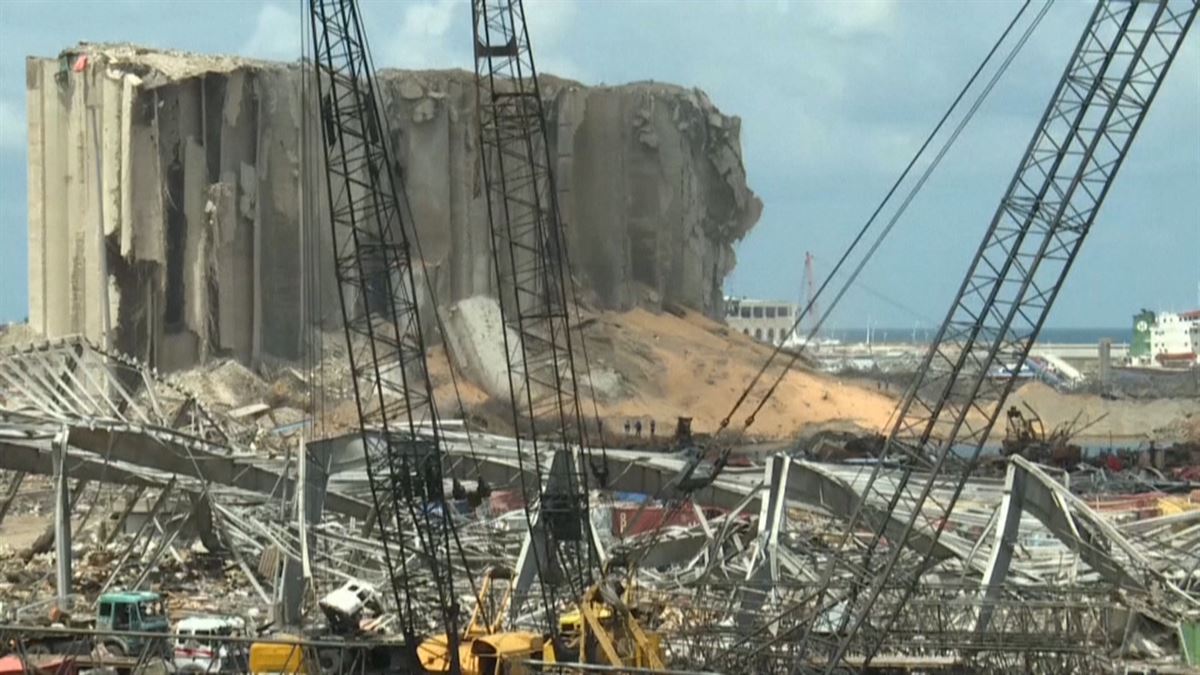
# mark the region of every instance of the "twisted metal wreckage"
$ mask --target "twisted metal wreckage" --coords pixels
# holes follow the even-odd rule
[[[483,434],[436,415],[423,358],[411,249],[371,83],[370,64],[353,2],[314,2],[314,40],[326,86],[325,128],[335,231],[356,236],[339,259],[339,279],[363,305],[383,300],[384,310],[343,308],[361,431],[297,444],[209,410],[202,401],[131,359],[71,338],[11,349],[0,362],[0,468],[11,473],[2,519],[26,474],[49,475],[54,489],[55,605],[70,608],[74,582],[73,511],[94,483],[124,494],[111,531],[92,544],[113,560],[97,589],[175,588],[163,569],[199,550],[225,555],[277,629],[317,625],[318,591],[349,581],[383,587],[379,616],[352,637],[293,639],[323,671],[367,672],[376,647],[400,636],[414,652],[416,636],[443,635],[441,671],[458,672],[460,628],[458,606],[490,603],[475,571],[510,566],[511,597],[489,610],[497,625],[550,634],[559,653],[569,607],[588,612],[581,588],[595,587],[613,613],[623,612],[656,633],[671,667],[738,672],[798,672],[879,669],[1057,672],[1095,672],[1140,659],[1175,659],[1200,613],[1200,510],[1118,523],[1071,493],[1068,477],[1014,455],[1002,482],[974,475],[979,454],[1151,102],[1197,11],[1197,2],[1099,2],[1050,104],[876,462],[832,465],[777,454],[760,470],[728,466],[732,443],[720,436],[710,451],[675,454],[609,450],[588,437],[573,349],[573,295],[544,157],[545,131],[521,2],[476,6],[476,60],[484,142],[494,142],[491,187],[494,256],[508,246],[508,265],[497,259],[501,312],[522,351],[507,348],[516,439]],[[604,506],[619,492],[661,496],[673,512],[692,511],[695,525],[657,525],[645,536],[619,537],[603,525]],[[20,607],[5,607],[4,643],[27,649],[32,635],[71,631],[17,625],[46,605],[33,596]],[[386,280],[386,290],[362,271],[367,254]],[[752,393],[760,406],[772,392],[754,382],[735,409]],[[609,576],[619,568],[626,593],[616,599]],[[162,647],[160,634],[135,659],[148,660]],[[506,510],[487,497],[502,492],[517,496]],[[557,660],[551,670],[600,667]],[[471,592],[458,594],[453,579],[469,579]],[[92,498],[82,521],[104,500]]]
[[[9,350],[0,366],[1,468],[10,473],[10,489],[28,474],[49,476],[63,510],[92,485],[124,497],[112,501],[114,524],[104,540],[89,543],[110,552],[113,561],[98,589],[160,587],[188,594],[154,573],[164,560],[200,541],[206,549],[227,555],[252,595],[227,611],[272,606],[277,625],[313,624],[314,588],[331,588],[349,579],[386,583],[381,543],[372,532],[360,438],[353,434],[310,443],[304,468],[282,441],[258,435],[235,419],[211,412],[193,396],[131,359],[99,351],[82,340],[68,339]],[[931,555],[913,601],[872,662],[878,667],[1038,664],[1040,670],[1096,666],[1121,655],[1159,656],[1172,650],[1180,620],[1200,609],[1200,510],[1116,524],[1071,494],[1064,477],[1014,456],[1004,480],[973,479],[935,542],[927,523],[909,541],[909,555]],[[660,537],[603,538],[606,554],[637,557],[640,601],[653,608],[672,664],[716,667],[733,654],[759,654],[764,664],[789,657],[788,633],[811,621],[817,573],[833,553],[827,542],[860,507],[872,521],[898,528],[907,514],[867,491],[870,467],[812,462],[779,455],[762,470],[732,468],[693,497],[696,525],[668,527]],[[516,487],[521,479],[513,439],[471,432],[449,421],[444,430],[448,474],[458,480],[485,479],[498,493]],[[463,571],[517,561],[526,528],[520,509],[495,513],[486,506],[459,515]],[[654,494],[677,479],[687,460],[658,453],[609,450],[609,491]],[[516,570],[512,624],[536,624],[532,569]],[[7,630],[43,611],[49,598],[29,597],[24,607],[5,607]],[[56,556],[59,601],[72,595],[71,555]],[[897,487],[911,500],[916,488],[901,485],[898,466],[876,477],[879,495]],[[60,552],[72,550],[70,521],[56,518],[55,540]],[[818,613],[816,630],[834,631],[841,607]],[[935,485],[930,501],[941,505],[956,487],[944,479]],[[141,526],[124,526],[137,505],[146,510]],[[264,458],[263,446],[274,445],[282,457]],[[696,503],[722,510],[711,518]],[[74,530],[87,523],[76,515]]]

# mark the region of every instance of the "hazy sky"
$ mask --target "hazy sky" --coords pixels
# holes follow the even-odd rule
[[[653,79],[703,88],[724,112],[741,116],[748,181],[766,204],[761,222],[738,248],[739,267],[726,286],[729,293],[790,299],[798,297],[805,250],[816,255],[818,275],[828,269],[1019,6],[1014,2],[865,1],[860,2],[561,0],[526,0],[539,69],[594,84]],[[836,327],[929,325],[940,320],[1084,25],[1090,6],[1065,0],[1055,6],[863,277],[864,287],[849,294],[833,320]],[[1051,316],[1051,326],[1126,326],[1137,308],[1180,309],[1196,307],[1200,278],[1200,37],[1193,30],[1150,113]],[[300,0],[101,0],[73,2],[2,0],[0,4],[0,252],[0,322],[26,315],[25,55],[51,56],[77,41],[129,41],[151,46],[292,60],[300,54]],[[469,6],[466,0],[362,0],[376,62],[379,66],[471,68]]]

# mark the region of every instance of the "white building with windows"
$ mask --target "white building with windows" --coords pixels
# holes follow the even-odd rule
[[[779,345],[786,341],[792,330],[793,324],[800,310],[798,304],[781,301],[763,300],[744,298],[725,297],[725,319],[730,328],[737,330],[760,341],[774,345]]]
[[[1140,325],[1147,321],[1144,317],[1135,328],[1135,332],[1148,329],[1149,337],[1149,353],[1142,356],[1139,363],[1135,357],[1135,364],[1154,367],[1166,367],[1185,368],[1197,365],[1200,349],[1200,310],[1188,312],[1176,313],[1161,312],[1153,315],[1153,322],[1146,326]]]

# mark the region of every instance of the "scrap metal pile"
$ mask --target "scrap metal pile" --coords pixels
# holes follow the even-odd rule
[[[2,504],[10,519],[53,498],[54,454],[65,446],[73,512],[74,605],[81,614],[104,591],[148,589],[168,593],[173,614],[215,613],[245,616],[251,623],[326,623],[317,600],[346,581],[360,580],[381,588],[387,584],[381,543],[371,529],[368,487],[356,434],[308,444],[305,476],[298,465],[298,442],[257,432],[126,357],[99,351],[81,340],[63,340],[10,350],[0,366],[3,464],[9,489]],[[878,667],[1003,669],[1018,661],[1049,673],[1067,667],[1091,671],[1121,659],[1169,659],[1180,650],[1174,625],[1200,612],[1200,493],[1114,501],[1073,494],[1067,474],[1013,457],[1005,480],[975,478],[966,487],[935,544],[928,529],[909,541],[910,555],[934,552],[910,603],[872,662]],[[648,499],[686,468],[685,456],[612,449],[608,489],[597,493],[591,521],[611,559],[635,560],[638,609],[665,642],[670,663],[681,668],[786,670],[797,658],[802,631],[833,635],[841,609],[814,604],[820,573],[831,556],[858,556],[870,542],[866,530],[840,547],[836,535],[860,504],[874,517],[899,522],[907,515],[879,498],[895,488],[866,490],[870,464],[813,462],[778,455],[763,468],[729,469],[660,531],[674,505]],[[447,492],[457,492],[455,519],[467,556],[456,562],[463,573],[517,564],[526,529],[514,441],[445,423]],[[44,623],[54,600],[52,539],[43,539],[40,553],[5,550],[5,623]],[[518,588],[513,625],[537,626],[536,587]],[[954,486],[940,479],[929,503],[945,502]],[[391,607],[385,594],[382,615],[371,630],[387,634]],[[896,466],[877,478],[897,487],[903,471]],[[300,518],[300,492],[319,505]],[[473,493],[481,477],[491,490],[485,498]],[[838,584],[849,590],[853,578],[846,574]],[[460,603],[475,603],[465,587]]]

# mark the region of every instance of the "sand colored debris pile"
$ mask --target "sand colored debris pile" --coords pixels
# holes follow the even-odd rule
[[[593,370],[614,370],[622,383],[619,397],[600,397],[601,416],[620,422],[622,418],[651,417],[672,424],[677,416],[693,416],[696,431],[714,431],[771,352],[768,347],[697,313],[687,312],[683,317],[637,309],[629,312],[602,314],[587,329]],[[886,395],[797,367],[792,369],[758,415],[749,433],[758,437],[779,438],[790,437],[808,425],[821,425],[843,421],[873,430],[884,427],[895,405],[895,400]],[[730,426],[741,425],[751,409],[748,405],[736,416]]]
[[[585,415],[594,415],[591,399],[594,392],[599,415],[612,435],[623,433],[625,421],[642,421],[645,433],[652,419],[661,434],[670,434],[679,416],[692,417],[695,432],[713,432],[770,354],[769,348],[696,312],[656,313],[639,308],[626,312],[597,312],[583,318],[590,378],[583,374],[582,350],[576,347],[581,382],[592,382],[583,392]],[[874,431],[883,427],[896,403],[889,396],[796,367],[785,377],[747,433],[754,438],[785,439],[812,425],[825,425],[840,422]],[[479,328],[484,322],[470,323],[479,330],[462,330],[450,340],[455,362],[476,405],[483,397],[493,410],[509,401],[500,384],[505,366],[498,331]],[[471,307],[460,305],[458,314],[449,323],[453,330]],[[734,426],[740,426],[753,407],[748,405],[734,417]],[[760,395],[766,387],[759,385],[754,391]],[[768,372],[775,377],[779,367]]]

